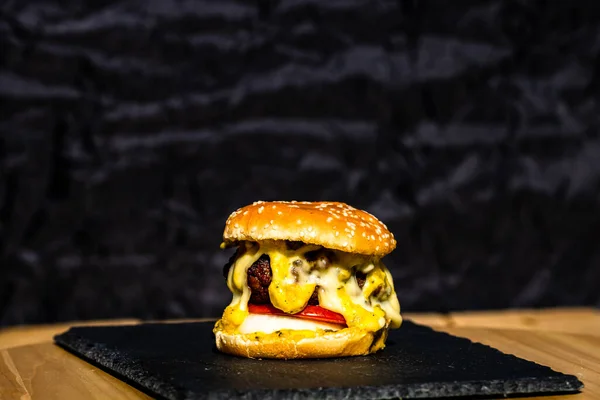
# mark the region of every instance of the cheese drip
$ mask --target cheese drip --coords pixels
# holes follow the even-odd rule
[[[231,302],[224,311],[221,321],[225,328],[236,328],[242,324],[248,315],[247,305],[251,295],[251,291],[247,283],[247,270],[260,256],[259,248],[248,243],[241,243],[240,248],[243,252],[235,261],[235,262],[228,271],[227,284],[233,295]]]
[[[247,283],[247,269],[263,254],[269,255],[272,274],[272,279],[269,289],[269,295],[273,306],[287,313],[292,314],[299,312],[306,306],[314,290],[318,287],[319,304],[324,308],[342,314],[349,328],[358,328],[374,332],[388,324],[392,329],[401,325],[400,307],[394,288],[391,275],[383,263],[377,258],[329,250],[335,255],[326,268],[311,267],[305,256],[307,252],[323,248],[319,246],[306,245],[296,250],[289,250],[284,241],[263,241],[259,245],[243,243],[245,251],[236,260],[230,269],[228,277],[228,285],[233,294],[232,301],[223,314],[223,322],[232,328],[238,328],[244,321],[248,314],[247,305],[251,293]],[[367,275],[364,287],[360,288],[352,269]]]
[[[293,261],[294,256],[286,253],[285,244],[260,249],[269,255],[272,272],[272,281],[269,287],[269,296],[273,306],[287,313],[293,314],[298,312],[305,308],[310,298],[316,287],[316,283],[311,282],[307,279],[299,279],[300,268],[296,269],[297,278],[292,275]]]

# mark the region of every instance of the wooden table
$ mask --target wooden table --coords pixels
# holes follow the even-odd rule
[[[556,370],[575,375],[584,382],[585,388],[581,394],[551,397],[536,397],[536,399],[562,399],[567,400],[600,399],[600,310],[583,308],[534,310],[444,314],[405,314],[406,318],[425,325],[495,347],[504,352],[549,366]],[[109,321],[18,327],[0,330],[0,399],[38,400],[105,399],[124,400],[150,399],[146,395],[106,373],[53,345],[52,337],[73,325],[108,324],[136,324],[138,320]]]

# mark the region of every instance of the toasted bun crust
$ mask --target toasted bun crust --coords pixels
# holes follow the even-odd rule
[[[232,213],[226,222],[226,226],[223,235],[223,240],[227,243],[242,241],[280,240],[299,241],[345,252],[384,257],[396,248],[396,241],[391,233],[383,223],[369,213],[338,202],[263,202],[259,201],[239,209]]]
[[[302,358],[325,358],[355,356],[371,354],[385,347],[385,342],[388,332],[387,327],[375,332],[369,332],[346,329],[340,331],[318,334],[314,337],[295,340],[289,337],[280,337],[275,333],[262,336],[257,341],[253,334],[235,334],[218,329],[214,330],[217,349],[222,352],[242,357],[255,358],[293,359]]]

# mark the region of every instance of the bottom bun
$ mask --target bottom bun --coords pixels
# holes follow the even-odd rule
[[[354,328],[348,328],[336,331],[322,331],[308,332],[304,331],[296,333],[291,330],[284,330],[268,334],[256,333],[243,334],[224,331],[218,321],[214,330],[217,349],[221,352],[242,357],[253,358],[293,359],[302,358],[325,358],[355,356],[367,355],[384,348],[388,332],[387,327],[375,332],[369,332]]]

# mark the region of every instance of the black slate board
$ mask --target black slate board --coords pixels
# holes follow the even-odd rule
[[[391,332],[386,349],[372,356],[334,359],[285,361],[244,359],[218,353],[214,346],[211,323],[147,324],[133,326],[73,328],[54,338],[57,344],[151,395],[168,399],[194,399],[243,397],[249,399],[285,399],[322,398],[335,399],[374,398],[427,398],[548,393],[572,393],[582,388],[582,383],[574,376],[562,374],[540,365],[501,352],[492,348],[408,322],[399,329]]]

